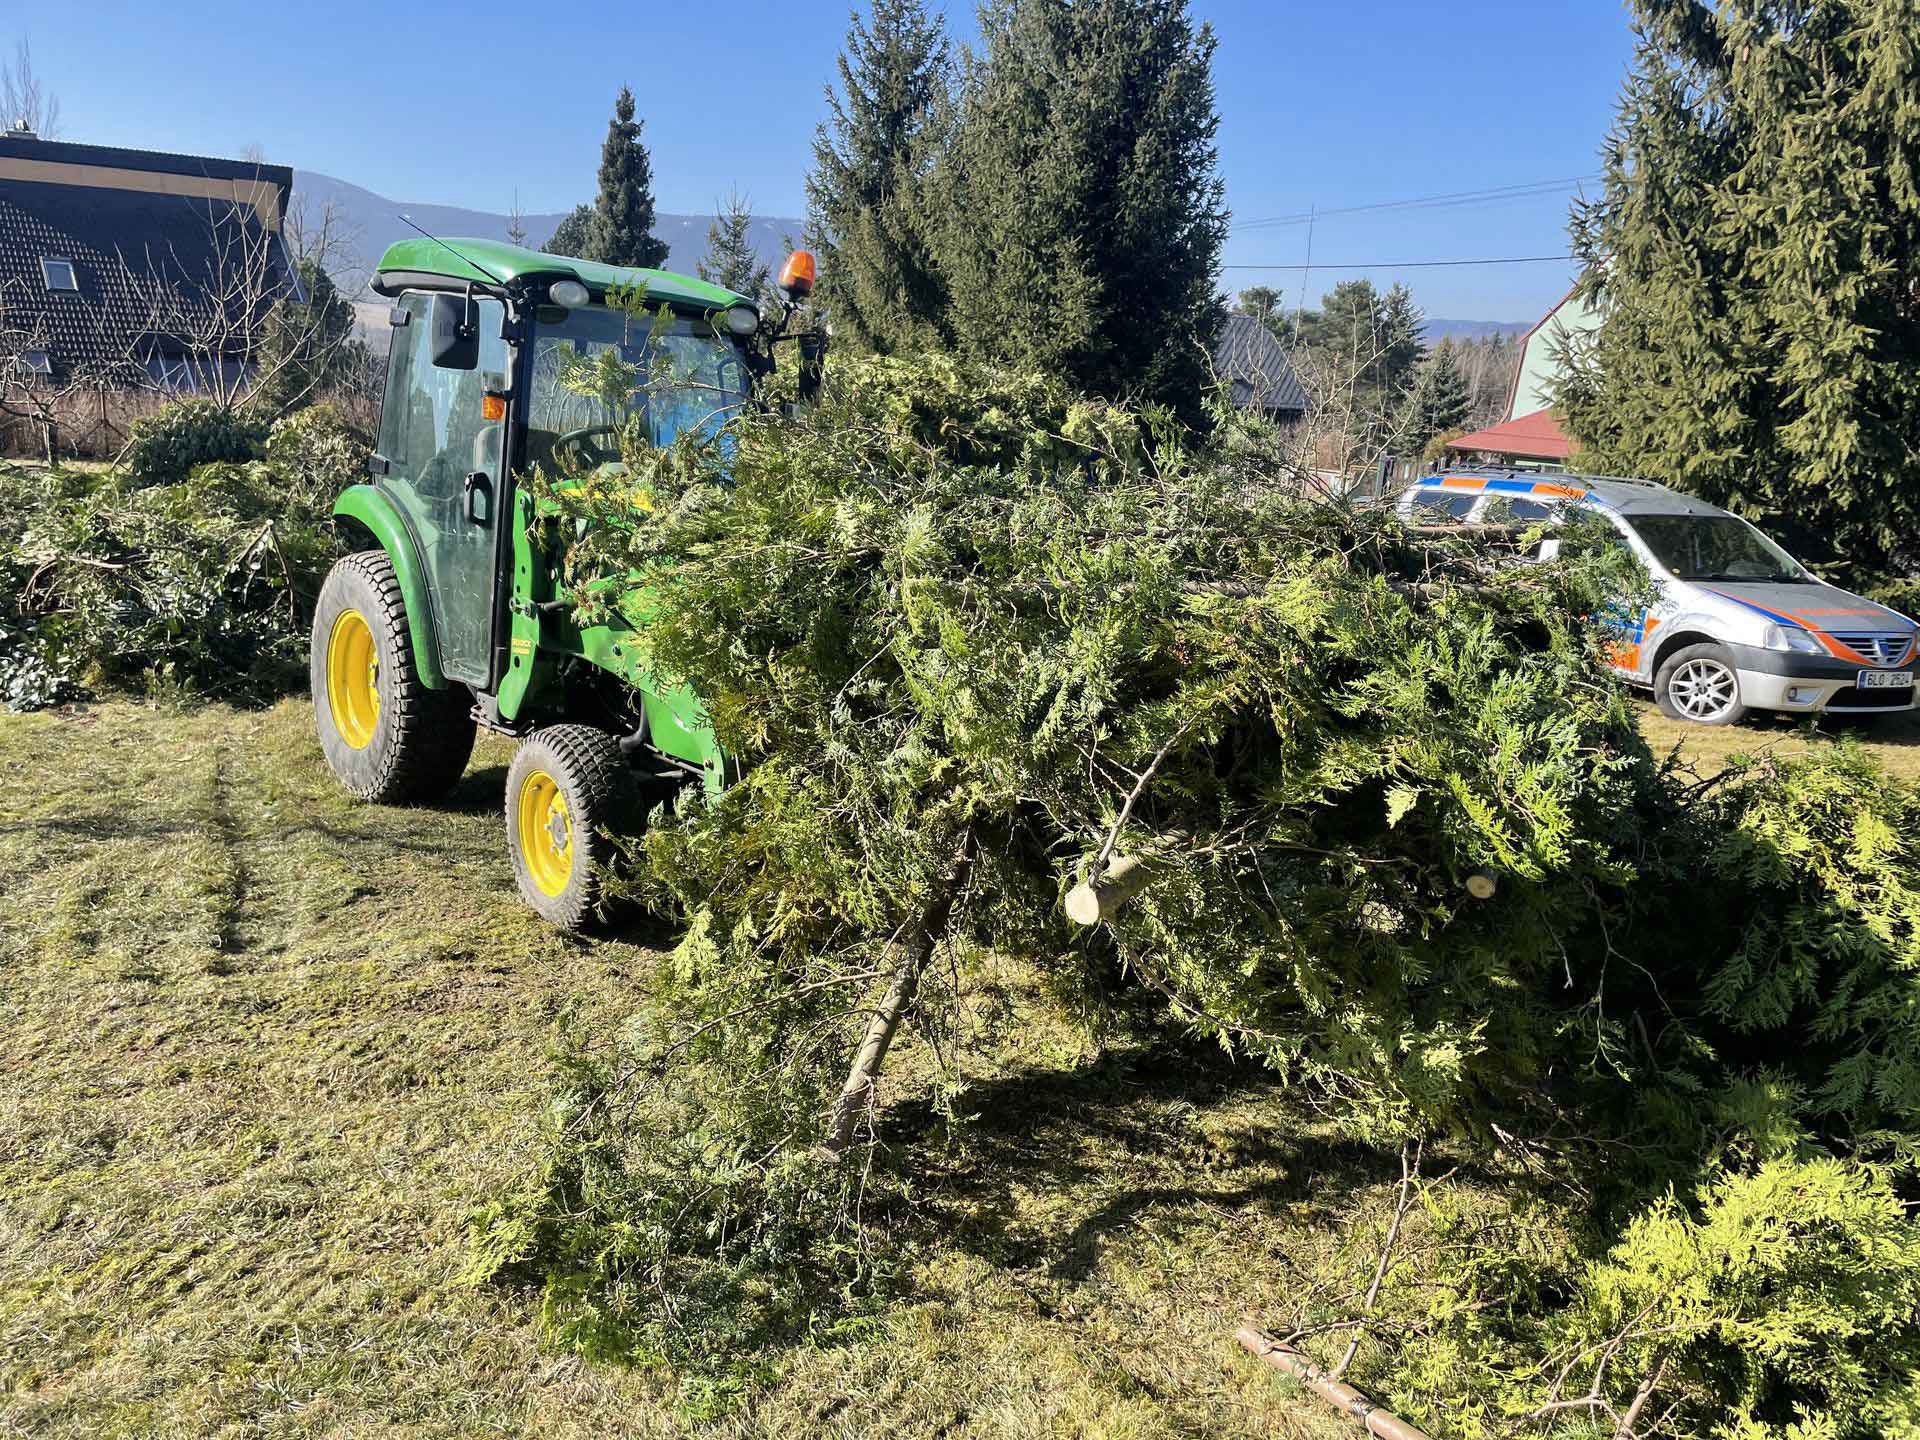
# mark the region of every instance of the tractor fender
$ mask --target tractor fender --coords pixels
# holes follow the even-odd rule
[[[448,683],[439,664],[425,575],[409,529],[393,500],[372,485],[356,484],[343,491],[332,508],[335,518],[351,521],[368,532],[389,557],[402,591],[415,664],[419,679],[430,689],[445,689]]]

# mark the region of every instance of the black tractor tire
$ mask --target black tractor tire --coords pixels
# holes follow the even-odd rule
[[[507,841],[516,883],[525,901],[548,922],[567,932],[579,932],[610,914],[604,881],[618,852],[613,837],[630,833],[639,819],[638,787],[614,736],[586,725],[563,724],[537,730],[519,744],[509,769],[505,801]]]
[[[1662,713],[1676,720],[1711,726],[1727,726],[1743,720],[1749,712],[1741,697],[1736,663],[1731,652],[1720,644],[1708,642],[1685,646],[1663,659],[1654,680],[1654,697]]]
[[[349,792],[361,800],[385,803],[419,803],[443,798],[461,778],[471,756],[476,733],[469,690],[456,684],[433,690],[420,677],[413,652],[402,591],[390,558],[380,549],[348,555],[331,568],[317,599],[310,655],[310,678],[319,740],[329,768]]]

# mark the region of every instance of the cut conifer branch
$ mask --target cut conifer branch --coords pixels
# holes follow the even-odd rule
[[[1151,877],[1153,867],[1149,861],[1133,856],[1122,856],[1115,859],[1097,879],[1084,880],[1069,891],[1064,903],[1065,914],[1078,925],[1087,926],[1110,921],[1122,906],[1139,892]]]
[[[1361,1426],[1365,1432],[1382,1440],[1433,1440],[1427,1433],[1374,1404],[1365,1394],[1319,1370],[1306,1356],[1270,1336],[1249,1319],[1236,1330],[1236,1338],[1243,1348],[1274,1368],[1299,1380],[1306,1388]]]
[[[887,990],[872,1013],[841,1092],[834,1105],[820,1152],[835,1159],[851,1145],[859,1117],[870,1108],[877,1078],[898,1027],[917,994],[922,968],[947,930],[953,907],[970,873],[974,856],[974,836],[970,829],[963,834],[947,872],[916,919],[894,942],[894,959]]]

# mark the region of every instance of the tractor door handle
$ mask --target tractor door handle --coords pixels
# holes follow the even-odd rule
[[[485,526],[490,523],[492,511],[493,489],[490,477],[484,472],[477,471],[466,475],[463,488],[465,518],[473,524]]]

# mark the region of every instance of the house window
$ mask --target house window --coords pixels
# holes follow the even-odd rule
[[[75,269],[72,260],[55,257],[43,257],[41,261],[44,280],[48,291],[77,291],[78,287]]]
[[[18,358],[18,364],[21,369],[29,373],[39,375],[51,375],[50,355],[46,350],[30,349],[21,352]]]

